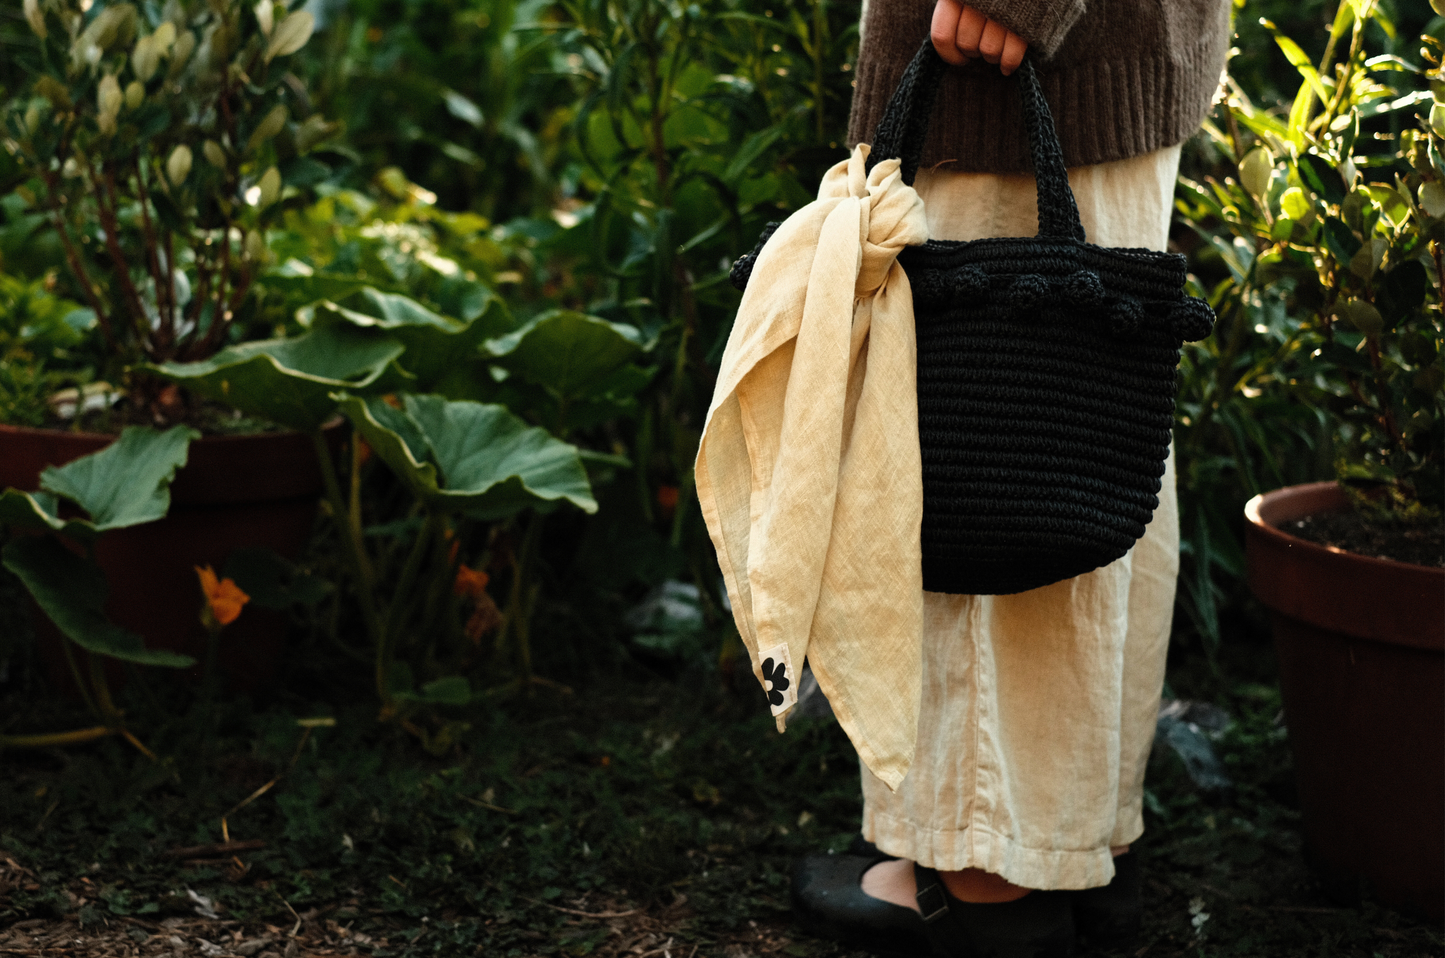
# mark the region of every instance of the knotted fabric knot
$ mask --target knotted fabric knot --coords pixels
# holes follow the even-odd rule
[[[911,286],[896,257],[903,248],[927,240],[923,202],[902,179],[897,158],[866,169],[867,145],[825,174],[816,199],[783,222],[757,255],[727,344],[695,465],[697,495],[725,580],[735,620],[764,692],[777,692],[777,661],[807,662],[866,766],[891,788],[899,786],[912,760],[917,735],[923,618],[922,563],[922,467],[918,435],[916,347]],[[770,695],[774,715],[782,724],[795,699]]]
[[[899,252],[906,246],[920,244],[926,240],[926,225],[922,218],[922,200],[912,188],[903,182],[899,161],[891,159],[879,162],[870,173],[865,169],[868,145],[860,145],[845,164],[839,164],[826,174],[820,186],[818,200],[851,198],[858,201],[860,254],[854,295],[864,297],[874,294],[888,278]]]

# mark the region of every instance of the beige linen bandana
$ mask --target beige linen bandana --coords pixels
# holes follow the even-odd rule
[[[755,264],[727,345],[695,466],[698,497],[722,569],[737,626],[781,728],[796,698],[797,674],[805,657],[866,767],[891,789],[901,784],[914,756],[919,708],[923,602],[920,542],[922,494],[916,399],[916,351],[910,283],[895,258],[904,246],[924,243],[927,234],[923,203],[890,159],[865,172],[868,145],[860,145],[822,179],[818,199],[789,217],[766,244]]]

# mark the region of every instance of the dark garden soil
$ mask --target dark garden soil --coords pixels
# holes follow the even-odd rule
[[[1445,526],[1438,521],[1426,524],[1384,526],[1353,510],[1316,514],[1289,523],[1281,530],[1310,542],[1365,556],[1434,567],[1445,566]]]
[[[235,435],[285,431],[270,420],[247,418],[231,407],[210,401],[188,398],[178,391],[166,392],[174,401],[153,406],[138,406],[123,398],[107,408],[87,410],[80,414],[78,424],[73,416],[50,415],[42,427],[49,429],[117,435],[126,427],[134,425],[166,428],[176,425],[188,425],[206,435]]]
[[[339,708],[295,696],[261,706],[227,705],[215,737],[204,736],[205,716],[133,700],[129,714],[159,763],[114,738],[64,750],[5,753],[0,778],[0,956],[261,956],[581,955],[686,958],[846,956],[849,950],[802,934],[789,924],[789,862],[810,851],[847,847],[860,814],[856,757],[829,715],[797,720],[780,737],[750,685],[730,689],[714,670],[695,669],[680,676],[616,675],[564,695],[551,691],[450,715],[453,744],[431,755],[403,730],[377,725],[371,705]],[[1146,929],[1131,958],[1302,956],[1420,958],[1445,954],[1441,932],[1370,902],[1344,904],[1326,899],[1302,861],[1287,744],[1277,691],[1267,683],[1238,681],[1221,688],[1211,705],[1172,710],[1175,733],[1195,735],[1193,759],[1161,743],[1148,782],[1145,838],[1137,846],[1146,869]],[[0,725],[13,732],[78,727],[84,717],[64,705],[16,690],[0,697]],[[1198,697],[1205,665],[1170,671],[1178,695]],[[297,725],[324,715],[334,726]]]

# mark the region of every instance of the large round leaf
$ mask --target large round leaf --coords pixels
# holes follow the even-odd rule
[[[1,553],[4,566],[21,580],[40,607],[65,636],[87,651],[138,664],[184,668],[196,664],[193,658],[167,651],[147,649],[139,636],[109,621],[103,612],[108,589],[103,574],[96,565],[76,555],[53,537],[22,536],[9,541]]]
[[[384,393],[408,386],[414,378],[395,363],[405,348],[399,340],[384,330],[337,322],[321,324],[300,337],[245,343],[222,350],[210,359],[192,363],[173,363],[143,367],[199,393],[252,415],[303,431],[315,430],[336,412],[336,403],[331,394],[339,390],[368,393]]]
[[[483,510],[498,516],[525,508],[565,500],[590,513],[597,509],[577,448],[554,438],[543,429],[530,427],[502,407],[466,401],[448,401],[436,396],[407,394],[398,410],[380,399],[338,396],[341,409],[376,452],[430,507],[449,512]]]
[[[405,350],[398,363],[417,379],[410,389],[419,392],[430,392],[455,366],[459,358],[472,356],[483,341],[510,329],[512,325],[505,306],[488,292],[482,297],[475,292],[466,303],[470,318],[461,320],[442,315],[403,295],[383,292],[369,287],[357,291],[337,302],[323,301],[303,309],[299,315],[303,323],[318,328],[328,323],[343,322],[359,327],[385,330],[403,344]]]
[[[131,426],[124,429],[116,441],[96,452],[76,459],[62,466],[45,468],[41,476],[41,489],[70,500],[87,512],[98,531],[126,527],[156,520],[166,516],[170,503],[169,487],[177,470],[187,462],[190,442],[200,438],[200,432],[188,427],[176,426],[162,432],[147,427]]]
[[[497,364],[552,392],[565,401],[583,398],[608,385],[608,380],[644,348],[642,333],[634,327],[571,311],[557,310],[546,313],[514,332],[487,342],[485,348]]]
[[[0,522],[28,528],[47,528],[78,539],[91,539],[100,532],[154,521],[165,516],[170,506],[169,486],[177,470],[186,464],[190,441],[200,437],[199,431],[179,425],[163,432],[147,427],[126,427],[116,441],[94,453],[76,459],[60,467],[47,467],[41,475],[42,493],[29,494],[11,489],[0,496]],[[89,519],[59,520],[54,496],[70,500],[88,513]]]

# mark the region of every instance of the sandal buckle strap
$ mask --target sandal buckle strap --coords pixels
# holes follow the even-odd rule
[[[916,892],[916,900],[925,923],[932,923],[944,917],[949,911],[946,894],[940,882],[935,878]]]

